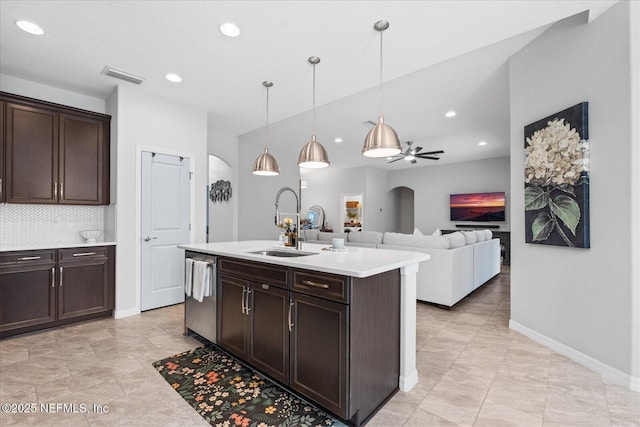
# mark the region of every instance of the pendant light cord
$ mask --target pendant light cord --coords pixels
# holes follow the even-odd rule
[[[266,142],[265,147],[266,145],[266,149],[268,152],[269,136],[269,87],[267,87],[266,106]]]
[[[383,100],[384,96],[383,89],[383,31],[380,31],[380,114],[382,117],[383,113]]]
[[[313,134],[315,137],[316,131],[316,64],[313,64]]]

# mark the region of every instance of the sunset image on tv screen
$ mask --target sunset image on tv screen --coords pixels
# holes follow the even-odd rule
[[[455,194],[450,195],[450,215],[451,221],[505,221],[505,192],[492,192],[490,193]]]

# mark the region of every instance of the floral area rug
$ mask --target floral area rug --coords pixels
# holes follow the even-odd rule
[[[263,376],[241,364],[235,359],[214,347],[204,346],[154,362],[153,366],[180,395],[207,421],[213,426],[226,427],[238,426],[245,427],[288,427],[345,426],[329,415],[286,391]]]

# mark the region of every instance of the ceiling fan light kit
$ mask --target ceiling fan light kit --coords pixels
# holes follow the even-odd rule
[[[268,152],[269,132],[269,88],[273,86],[273,83],[269,81],[265,81],[261,84],[267,89],[266,102],[266,140],[264,152],[258,156],[253,165],[253,174],[264,176],[272,176],[279,175],[279,168],[276,159]]]
[[[438,154],[444,154],[443,150],[432,151],[426,152],[420,152],[423,148],[419,146],[414,148],[413,147],[413,141],[406,141],[408,148],[403,152],[401,152],[392,157],[387,158],[389,164],[400,160],[404,160],[409,161],[413,164],[417,164],[417,159],[439,160]]]
[[[382,39],[383,33],[389,26],[388,21],[381,20],[374,23],[374,29],[380,33],[380,115],[378,119],[378,123],[370,130],[365,139],[362,151],[362,154],[367,157],[380,158],[396,155],[402,151],[399,139],[394,129],[384,123],[383,110],[383,43]]]
[[[298,167],[315,169],[328,167],[330,163],[325,148],[316,140],[315,129],[316,118],[315,93],[315,70],[316,66],[320,61],[320,57],[313,56],[308,58],[308,62],[313,65],[313,131],[311,141],[305,144],[300,152],[298,162]]]

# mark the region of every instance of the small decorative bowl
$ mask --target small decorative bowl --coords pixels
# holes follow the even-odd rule
[[[81,237],[85,239],[87,243],[96,243],[97,239],[101,238],[103,231],[101,230],[81,230],[80,233]]]

